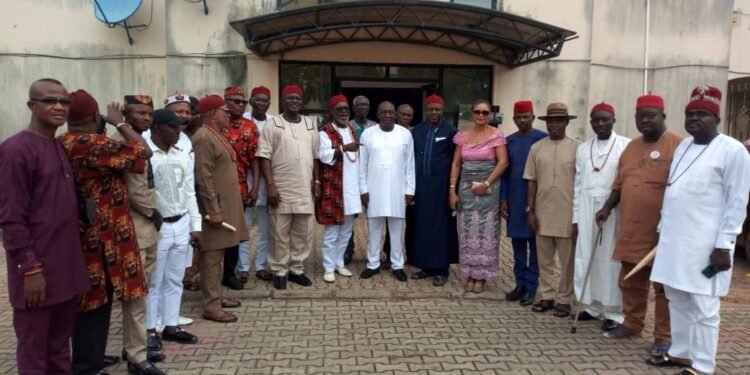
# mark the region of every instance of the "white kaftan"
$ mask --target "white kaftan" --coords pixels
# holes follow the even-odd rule
[[[618,227],[618,211],[614,209],[602,229],[602,237],[600,246],[596,241],[599,229],[595,217],[597,211],[604,205],[612,190],[612,185],[617,175],[620,156],[631,139],[613,133],[605,143],[595,138],[579,145],[576,155],[576,172],[574,180],[573,223],[578,225],[578,236],[575,252],[575,267],[574,286],[576,297],[587,305],[597,302],[608,307],[622,307],[621,294],[618,285],[618,277],[621,266],[620,262],[612,259]],[[594,247],[598,245],[593,262],[585,296],[581,296],[584,280]]]
[[[369,193],[369,205],[366,212],[368,217],[386,217],[405,218],[405,195],[414,195],[415,187],[415,171],[413,141],[411,134],[405,127],[395,126],[390,132],[383,131],[380,126],[373,126],[364,130],[361,136],[360,161],[360,176],[359,181],[361,194]]]
[[[700,272],[710,264],[709,257],[715,248],[728,249],[734,252],[736,237],[741,231],[746,214],[750,184],[750,156],[742,143],[720,133],[708,146],[694,144],[688,148],[693,141],[692,137],[684,139],[675,150],[669,180],[672,184],[667,186],[661,214],[660,235],[656,257],[651,274],[651,280],[685,292],[719,297],[727,295],[731,280],[731,270],[718,273],[710,279],[703,276]]]

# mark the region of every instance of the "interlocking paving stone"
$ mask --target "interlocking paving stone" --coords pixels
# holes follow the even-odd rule
[[[308,273],[315,285],[306,288],[290,283],[287,291],[275,291],[269,283],[257,280],[252,273],[245,290],[225,292],[242,300],[244,305],[234,310],[241,320],[234,324],[221,324],[201,319],[200,292],[186,292],[181,314],[196,318],[194,325],[185,328],[201,338],[198,345],[165,344],[166,362],[158,365],[170,374],[188,375],[229,374],[591,374],[599,375],[642,374],[671,374],[675,372],[650,368],[644,362],[652,338],[653,314],[651,305],[643,338],[620,340],[605,339],[601,334],[598,323],[579,322],[578,334],[570,334],[571,320],[531,312],[529,308],[504,301],[504,292],[513,288],[512,256],[508,239],[501,241],[500,280],[481,294],[465,293],[455,266],[445,287],[433,287],[430,279],[398,282],[386,270],[369,280],[360,280],[358,275],[364,268],[365,231],[359,219],[357,225],[357,254],[350,268],[355,275],[351,278],[338,277],[334,284],[323,283],[320,250],[320,229],[316,233],[313,254],[306,262]],[[717,374],[747,374],[750,367],[750,278],[745,275],[750,268],[742,258],[737,258],[732,293],[723,304]],[[0,373],[15,373],[15,337],[12,327],[12,313],[7,301],[6,269],[4,251],[0,251],[0,298],[3,304],[0,310]],[[121,311],[115,304],[107,353],[119,353],[122,347]],[[125,364],[109,369],[112,374],[127,374]]]

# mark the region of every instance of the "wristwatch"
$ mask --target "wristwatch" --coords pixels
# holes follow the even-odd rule
[[[531,206],[527,206],[525,209],[525,211],[526,213],[533,212],[533,208]]]

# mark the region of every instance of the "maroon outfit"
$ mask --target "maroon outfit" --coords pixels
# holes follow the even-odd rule
[[[78,212],[73,173],[62,145],[59,141],[42,137],[28,131],[23,131],[0,143],[0,221],[7,258],[9,294],[17,340],[18,374],[70,374],[69,340],[73,330],[76,304],[79,294],[90,289],[79,236]],[[46,285],[46,297],[40,308],[26,308],[24,288],[24,273],[35,267],[42,267]]]

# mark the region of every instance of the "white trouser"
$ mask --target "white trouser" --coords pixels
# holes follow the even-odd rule
[[[183,287],[182,281],[185,273],[185,260],[190,247],[190,216],[186,213],[181,219],[173,223],[163,223],[160,231],[161,237],[157,246],[157,255],[151,278],[147,300],[147,314],[146,321],[147,329],[154,329],[159,319],[166,326],[178,326],[179,314]]]
[[[344,217],[344,223],[340,225],[326,225],[323,232],[322,253],[323,257],[322,264],[325,272],[333,272],[336,267],[344,267],[344,255],[350,238],[352,234],[354,221],[354,215],[348,215]]]
[[[258,223],[258,242],[255,266],[256,271],[267,269],[267,250],[269,237],[268,226],[267,206],[258,206],[245,208],[245,220],[249,233],[252,229],[253,219],[255,210],[257,209],[256,215]],[[239,259],[236,271],[245,272],[250,272],[250,241],[244,241],[239,244]]]
[[[402,242],[402,231],[404,219],[392,217],[370,217],[368,220],[368,249],[367,253],[368,259],[367,268],[372,269],[378,269],[380,266],[380,256],[382,245],[383,236],[385,235],[385,227],[387,222],[390,238],[391,252],[390,259],[393,270],[403,269],[404,263],[404,258]]]
[[[669,303],[671,326],[672,344],[668,354],[673,357],[692,360],[692,367],[700,372],[711,374],[715,371],[715,359],[719,340],[720,308],[720,297],[689,293],[664,285],[665,293]]]
[[[587,306],[586,310],[591,316],[596,317],[602,319],[607,319],[615,321],[618,323],[622,324],[624,320],[624,315],[621,307],[610,307],[606,308],[598,301],[594,301]]]

